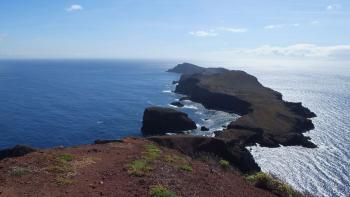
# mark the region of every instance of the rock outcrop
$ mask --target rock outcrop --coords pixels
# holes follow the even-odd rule
[[[209,128],[205,127],[206,126],[201,126],[201,129],[199,130],[204,131],[209,131]]]
[[[263,146],[276,147],[280,145],[301,145],[307,147],[317,147],[310,140],[310,138],[303,136],[302,133],[315,128],[312,122],[309,118],[315,117],[316,115],[300,103],[287,102],[282,100],[282,94],[269,88],[265,87],[253,76],[243,71],[228,71],[212,74],[202,74],[209,72],[203,71],[207,69],[202,67],[202,71],[189,75],[187,70],[181,77],[175,91],[177,93],[187,95],[192,101],[202,103],[206,108],[219,110],[239,114],[240,118],[233,122],[224,130],[217,133],[217,137],[227,138],[233,140],[240,141],[242,145],[259,143]],[[180,67],[185,71],[186,64]],[[188,69],[194,69],[193,64]],[[195,70],[200,70],[197,66]]]
[[[243,173],[251,173],[255,172],[260,171],[260,167],[256,163],[252,156],[248,150],[236,144],[237,143],[228,142],[222,139],[215,138],[209,137],[196,136],[180,135],[175,136],[161,136],[149,137],[148,139],[153,141],[163,146],[170,148],[175,149],[183,153],[191,156],[195,156],[202,153],[214,155],[219,157],[230,162],[230,164],[238,169]]]
[[[6,149],[0,150],[0,160],[7,158],[23,156],[29,153],[36,151],[37,150],[33,148],[28,146],[22,145],[16,145],[15,147]]]
[[[143,117],[143,121],[141,130],[144,135],[161,135],[167,133],[179,133],[188,130],[197,129],[195,122],[189,118],[187,114],[170,108],[158,107],[150,107],[145,109]]]

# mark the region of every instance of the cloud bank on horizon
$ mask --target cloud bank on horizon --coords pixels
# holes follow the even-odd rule
[[[2,3],[0,10],[0,58],[143,58],[195,59],[213,61],[221,60],[234,63],[249,64],[274,64],[279,65],[289,61],[326,63],[330,64],[335,62],[350,65],[350,2],[343,0],[326,0],[317,3],[309,1],[296,0],[276,1],[271,0],[263,1],[254,0],[248,1],[239,0],[235,1],[225,0],[218,2],[209,0],[205,1],[196,0],[192,1],[181,0],[175,1],[131,1],[123,0],[119,1],[107,0],[102,2],[98,1],[74,2],[67,0],[52,2],[39,1],[35,2],[26,2],[15,0]],[[27,8],[24,11],[17,3]]]

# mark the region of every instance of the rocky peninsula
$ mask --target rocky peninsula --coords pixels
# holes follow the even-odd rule
[[[216,137],[237,141],[244,146],[258,143],[263,146],[272,147],[277,147],[280,145],[300,145],[306,147],[313,148],[317,146],[311,142],[309,138],[301,134],[314,128],[315,127],[310,119],[316,116],[316,115],[300,103],[287,102],[282,99],[282,94],[269,88],[265,87],[253,76],[243,71],[233,70],[229,70],[222,68],[205,68],[187,63],[183,63],[168,71],[182,74],[175,90],[176,93],[185,95],[190,100],[203,104],[206,108],[220,110],[240,115],[241,117],[230,123],[226,129],[216,132]]]

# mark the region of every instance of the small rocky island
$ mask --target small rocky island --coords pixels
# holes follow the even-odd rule
[[[197,127],[194,121],[189,118],[187,114],[170,108],[158,107],[150,107],[145,109],[143,117],[143,124],[141,130],[144,135],[162,135],[168,133],[181,133],[182,131],[196,129]]]
[[[168,71],[182,74],[175,91],[176,93],[186,95],[187,99],[203,104],[206,108],[220,110],[241,115],[240,118],[230,123],[226,129],[216,132],[216,137],[237,141],[244,146],[258,143],[263,146],[272,147],[277,147],[280,145],[300,145],[306,147],[313,148],[317,146],[311,142],[309,137],[305,137],[302,133],[312,129],[315,127],[310,119],[317,116],[307,108],[303,107],[301,103],[293,103],[282,100],[282,94],[269,88],[265,87],[253,76],[243,71],[233,70],[229,70],[222,68],[205,68],[187,63],[183,63]]]

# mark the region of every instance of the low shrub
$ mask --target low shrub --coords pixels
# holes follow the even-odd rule
[[[139,159],[134,161],[129,165],[129,173],[135,175],[141,175],[147,172],[152,169],[148,162],[149,161],[147,161],[143,159]]]
[[[17,176],[17,177],[25,175],[28,171],[29,173],[29,170],[28,169],[23,167],[16,166],[12,168],[11,167],[10,174],[12,176]]]
[[[152,144],[147,144],[145,147],[146,151],[143,154],[143,158],[149,161],[155,160],[155,159],[159,158],[159,157],[161,153],[161,151],[156,145]]]
[[[231,164],[227,161],[222,159],[222,160],[219,161],[219,163],[220,167],[224,169],[228,169],[230,165]]]
[[[189,164],[184,164],[180,166],[179,165],[179,169],[184,171],[191,172],[193,171],[192,165],[191,167]]]
[[[72,161],[74,158],[75,157],[71,154],[62,154],[58,156],[57,159],[60,160],[68,162]]]
[[[150,197],[178,197],[176,193],[172,191],[169,190],[163,186],[159,185],[157,186],[155,186],[151,187],[151,188],[149,193]]]
[[[75,175],[76,171],[76,170],[72,164],[74,157],[72,154],[63,154],[56,156],[53,158],[53,162],[46,168],[47,173],[48,172],[56,175],[56,181],[55,181],[57,185],[67,185],[72,183],[73,182],[71,178],[74,173]]]
[[[304,196],[301,192],[297,191],[291,187],[291,186],[276,178],[275,178],[269,174],[263,172],[259,172],[257,173],[246,177],[246,180],[257,187],[270,191],[273,193],[283,197],[295,197]]]

